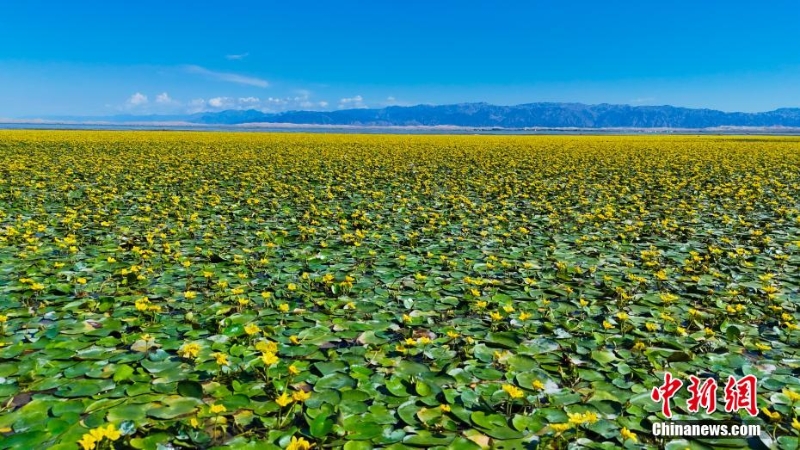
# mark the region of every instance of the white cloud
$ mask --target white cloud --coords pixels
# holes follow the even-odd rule
[[[348,98],[343,98],[339,100],[339,106],[338,104],[339,109],[352,108],[364,108],[368,107],[364,104],[362,95],[358,95]]]
[[[231,104],[231,99],[227,97],[216,97],[209,100],[208,101],[208,105],[214,108],[221,108],[225,107],[230,104]]]
[[[246,52],[242,54],[229,54],[225,56],[226,59],[231,60],[241,60],[249,56],[249,52]]]
[[[244,97],[240,98],[222,97],[216,97],[208,100],[207,104],[211,109],[220,110],[225,110],[232,109],[236,110],[241,109],[258,109],[261,104],[261,100],[256,97]]]
[[[236,110],[254,109],[264,112],[277,112],[302,109],[311,110],[328,109],[329,102],[322,100],[317,101],[311,97],[311,93],[307,91],[296,91],[294,95],[283,97],[274,97],[260,98],[255,96],[237,97],[219,96],[208,99],[197,98],[185,103],[185,113],[195,113],[209,111]],[[173,106],[182,104],[176,100]],[[359,107],[354,103],[348,107]],[[362,101],[358,97],[353,97],[354,100]]]
[[[230,73],[219,72],[213,71],[197,65],[185,66],[185,69],[188,73],[201,75],[215,80],[264,88],[269,86],[268,81],[260,78],[246,76]]]
[[[133,107],[140,106],[148,103],[148,97],[138,92],[130,97],[127,101],[126,104]]]
[[[157,95],[156,98],[156,103],[162,104],[166,105],[176,103],[166,92]]]
[[[289,102],[285,99],[269,97],[266,101],[268,104],[279,105],[284,105],[288,103]]]
[[[396,100],[396,98],[392,96],[388,96],[390,97],[387,97],[387,102],[395,102]]]
[[[195,113],[205,111],[207,102],[203,98],[193,99],[193,100],[189,101],[188,106],[187,113]]]

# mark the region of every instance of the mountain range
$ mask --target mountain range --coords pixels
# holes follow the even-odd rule
[[[184,115],[116,116],[85,118],[72,117],[68,120],[99,120],[111,122],[183,122],[208,125],[275,124],[317,125],[330,126],[415,126],[448,126],[478,128],[670,128],[697,129],[721,127],[800,127],[800,108],[783,108],[765,112],[747,113],[665,106],[638,106],[603,104],[591,105],[576,103],[532,103],[513,106],[501,106],[484,103],[464,103],[447,105],[390,106],[378,109],[351,109],[331,111],[291,111],[276,113],[267,113],[255,110],[232,110]]]

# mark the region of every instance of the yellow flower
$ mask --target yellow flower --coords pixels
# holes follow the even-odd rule
[[[517,387],[509,384],[505,384],[502,386],[502,390],[506,392],[512,399],[516,399],[524,397],[524,391],[523,391]]]
[[[184,292],[184,297],[188,300],[190,300],[196,298],[196,292],[192,291],[188,291]]]
[[[211,355],[215,358],[217,364],[221,366],[225,366],[229,365],[228,356],[227,354],[218,352],[216,352]]]
[[[285,450],[308,450],[315,445],[307,441],[302,437],[298,439],[293,436],[289,444]]]
[[[592,412],[585,412],[583,415],[582,420],[583,418],[584,423],[588,423],[592,424],[596,423],[599,419],[598,415],[596,413]]]
[[[255,349],[263,353],[278,353],[278,347],[277,343],[269,340],[263,340],[265,341],[260,341],[255,344]]]
[[[260,295],[264,300],[268,300],[271,296],[272,295],[271,292],[266,291],[262,291]]]
[[[633,443],[638,442],[638,438],[637,438],[636,434],[627,429],[627,428],[623,427],[620,431],[620,434],[623,439],[623,441],[627,440],[631,440]]]
[[[519,320],[521,321],[525,321],[531,317],[533,315],[525,312],[523,312],[519,314]]]
[[[800,421],[799,423],[796,417],[794,418],[793,419],[791,425],[793,429],[800,431]]]
[[[285,303],[284,303],[280,305],[279,306],[279,311],[285,313],[289,311],[289,305]]]
[[[514,312],[514,308],[511,306],[506,305],[508,306],[503,306],[503,310],[507,313],[511,313]]]
[[[756,348],[761,351],[767,351],[771,349],[772,348],[768,345],[763,343],[758,342],[754,344]]]
[[[648,322],[645,325],[645,327],[648,331],[653,332],[658,330],[659,328],[657,324],[656,323]]]
[[[94,438],[96,442],[100,442],[105,436],[105,431],[101,426],[100,428],[96,428],[89,431],[89,434]]]
[[[290,283],[287,285],[287,289],[290,291],[295,291],[297,289],[297,285],[294,283]]]
[[[588,302],[585,298],[580,298],[579,301],[579,303],[581,307],[585,307],[588,306],[589,303]]]
[[[592,412],[587,412],[583,413],[567,413],[569,418],[569,423],[576,425],[581,425],[587,423],[591,424],[597,422],[599,418],[596,413]]]
[[[405,314],[403,314],[402,317],[403,322],[408,323],[409,323],[413,320],[412,319],[409,315]]]
[[[447,332],[447,336],[451,338],[451,339],[455,339],[455,338],[459,337],[459,334],[451,330]]]
[[[251,323],[246,326],[245,326],[244,330],[247,335],[254,335],[260,332],[260,328],[255,324]]]
[[[614,325],[607,321],[603,321],[602,326],[603,324],[604,329],[610,329],[614,328]]]
[[[279,362],[280,360],[274,353],[270,352],[265,352],[261,357],[261,359],[264,363],[265,365],[270,366]]]
[[[289,337],[290,342],[295,345],[298,345],[300,342],[298,336],[294,335],[293,335]]]
[[[490,316],[493,321],[498,321],[502,319],[502,315],[498,312],[496,311],[494,311],[490,313]]]
[[[82,436],[81,440],[78,441],[78,443],[82,448],[84,450],[95,450],[97,440],[90,434],[87,433]]]
[[[550,424],[550,428],[554,430],[555,432],[559,434],[572,428],[572,424],[568,423],[557,423],[555,424]]]
[[[200,424],[199,423],[198,419],[193,417],[194,418],[191,418],[189,422],[190,426],[194,428],[198,428]]]
[[[143,297],[135,301],[135,308],[139,311],[145,311],[149,309],[150,304],[150,300],[146,297]]]
[[[616,316],[619,320],[624,321],[628,320],[629,319],[629,315],[627,313],[623,312],[619,312]]]
[[[80,277],[76,278],[76,283],[79,284],[85,284],[87,283],[87,279],[83,277]]]
[[[634,345],[632,349],[634,351],[643,351],[646,347],[646,345],[640,341],[637,341]]]
[[[451,409],[450,405],[446,404],[441,404],[440,406],[440,410],[443,412],[450,412],[451,410]]]
[[[285,392],[283,392],[280,396],[275,399],[276,402],[279,406],[284,407],[292,403],[292,397],[291,397]]]
[[[8,318],[8,316],[6,315],[0,315],[0,323],[4,323],[7,322]]]
[[[118,261],[114,258],[109,256],[107,259],[108,264],[109,263],[114,263]]]
[[[224,412],[228,411],[227,410],[225,406],[221,404],[215,404],[210,406],[210,412],[213,414],[218,414]]]
[[[663,293],[659,294],[659,296],[663,303],[668,303],[668,304],[673,302],[679,298],[678,296],[670,293]]]
[[[761,411],[772,421],[776,422],[781,420],[781,415],[779,412],[775,411],[771,411],[766,407],[762,407]]]
[[[311,397],[311,393],[300,390],[293,392],[292,399],[295,401],[301,403],[307,400]]]
[[[288,367],[288,369],[289,373],[293,376],[299,375],[302,372],[293,364]]]
[[[101,426],[100,428],[104,433],[105,437],[111,440],[111,441],[115,441],[119,439],[121,435],[120,431],[116,429],[114,424],[108,424],[104,430]]]
[[[541,381],[537,379],[532,382],[532,387],[535,389],[539,390],[543,390],[545,389],[545,385]]]
[[[783,389],[783,394],[787,396],[790,400],[792,403],[796,402],[800,400],[800,393],[795,392],[787,389]]]
[[[201,348],[199,344],[193,342],[191,343],[185,343],[178,351],[179,355],[185,358],[196,358],[198,355]]]

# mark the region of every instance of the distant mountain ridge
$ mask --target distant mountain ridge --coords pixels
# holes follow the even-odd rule
[[[331,111],[289,111],[278,113],[266,113],[256,110],[229,110],[218,112],[204,112],[187,115],[149,115],[145,116],[127,115],[99,117],[63,117],[58,120],[125,122],[181,122],[206,125],[275,124],[330,126],[422,127],[441,126],[518,129],[527,128],[657,128],[698,129],[722,127],[777,127],[800,128],[800,108],[783,108],[765,112],[747,113],[665,106],[639,106],[604,104],[590,105],[578,103],[533,103],[510,106],[501,106],[484,103],[464,103],[448,105],[392,106],[376,109],[351,109]]]
[[[755,113],[725,112],[708,109],[696,109],[667,106],[637,106],[604,104],[590,105],[575,103],[534,103],[511,106],[499,106],[486,103],[466,103],[450,105],[393,106],[377,109],[353,109],[333,111],[291,111],[273,114],[252,110],[233,110],[195,115],[188,121],[206,124],[281,123],[311,125],[392,126],[448,126],[471,127],[528,128],[705,128],[730,126],[735,127],[800,127],[800,108],[783,108],[772,111]]]

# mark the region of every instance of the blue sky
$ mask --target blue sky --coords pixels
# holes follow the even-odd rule
[[[606,1],[366,1],[187,1],[5,0],[0,3],[0,117],[171,113],[247,108],[275,111],[291,109],[330,109],[428,103],[437,104],[482,101],[498,104],[556,101],[596,103],[660,104],[758,112],[779,107],[800,107],[800,6],[794,1],[775,0],[758,7],[751,1]]]

